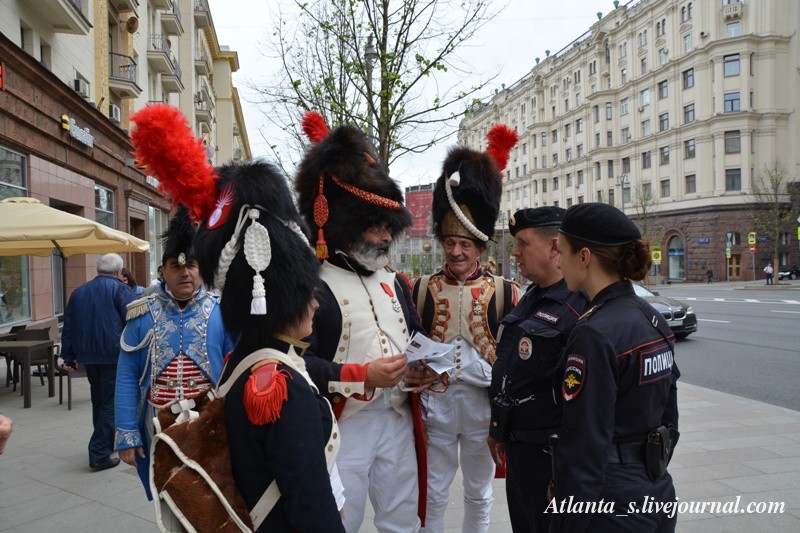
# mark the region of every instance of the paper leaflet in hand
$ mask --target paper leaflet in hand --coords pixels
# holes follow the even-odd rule
[[[449,344],[439,343],[434,341],[417,331],[410,340],[405,352],[409,365],[419,362],[423,363],[440,375],[456,367],[452,357],[449,356],[455,347]]]

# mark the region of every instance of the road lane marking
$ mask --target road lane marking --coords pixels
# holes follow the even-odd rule
[[[730,321],[717,320],[707,319],[702,319],[698,318],[698,321],[708,322],[721,323],[730,323]]]
[[[800,314],[800,311],[793,311],[775,310],[770,310],[770,312],[777,313],[783,313],[796,314]]]

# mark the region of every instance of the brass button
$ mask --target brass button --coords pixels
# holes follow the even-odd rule
[[[348,334],[344,334],[342,338],[344,339],[342,340],[349,340],[349,338],[350,338]]]
[[[334,391],[335,393],[335,387],[333,385],[329,385],[329,392],[333,393]]]
[[[344,392],[349,394],[351,392],[351,388],[349,387],[345,387]]]
[[[345,348],[343,347],[339,347],[338,350],[340,352],[344,352],[345,350]]]
[[[342,325],[346,328],[350,328],[351,324],[350,322],[346,322]]]
[[[332,435],[333,440],[338,438],[338,434],[339,433],[335,432]]]
[[[403,323],[404,321],[403,317],[402,319],[401,317],[399,320],[400,323]]]
[[[383,353],[388,353],[388,349],[384,348],[383,351]]]
[[[386,344],[387,340],[386,342],[386,339],[381,339],[381,343],[384,344]]]
[[[344,298],[341,302],[342,305],[349,305],[349,300],[345,299]]]
[[[406,333],[406,328],[403,328],[402,331],[402,333]]]
[[[328,450],[328,451],[332,452],[334,448],[332,444],[329,444],[327,448]]]
[[[344,313],[343,314],[344,317],[349,317],[349,312],[346,312]]]
[[[341,399],[339,396],[337,396],[332,399],[333,403],[339,403]],[[333,392],[332,390],[331,392]]]

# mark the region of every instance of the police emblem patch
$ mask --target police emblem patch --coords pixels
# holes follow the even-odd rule
[[[527,360],[531,357],[532,353],[532,342],[530,338],[523,336],[520,340],[518,346],[518,353],[519,357],[523,360]]]
[[[584,383],[586,371],[586,358],[577,354],[570,354],[567,359],[563,383],[562,384],[562,393],[565,401],[570,401],[576,398],[582,389]]]

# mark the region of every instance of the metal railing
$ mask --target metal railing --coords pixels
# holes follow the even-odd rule
[[[136,83],[137,81],[137,65],[134,59],[129,56],[111,52],[113,53],[109,53],[110,69],[109,77],[112,78],[119,79]]]

